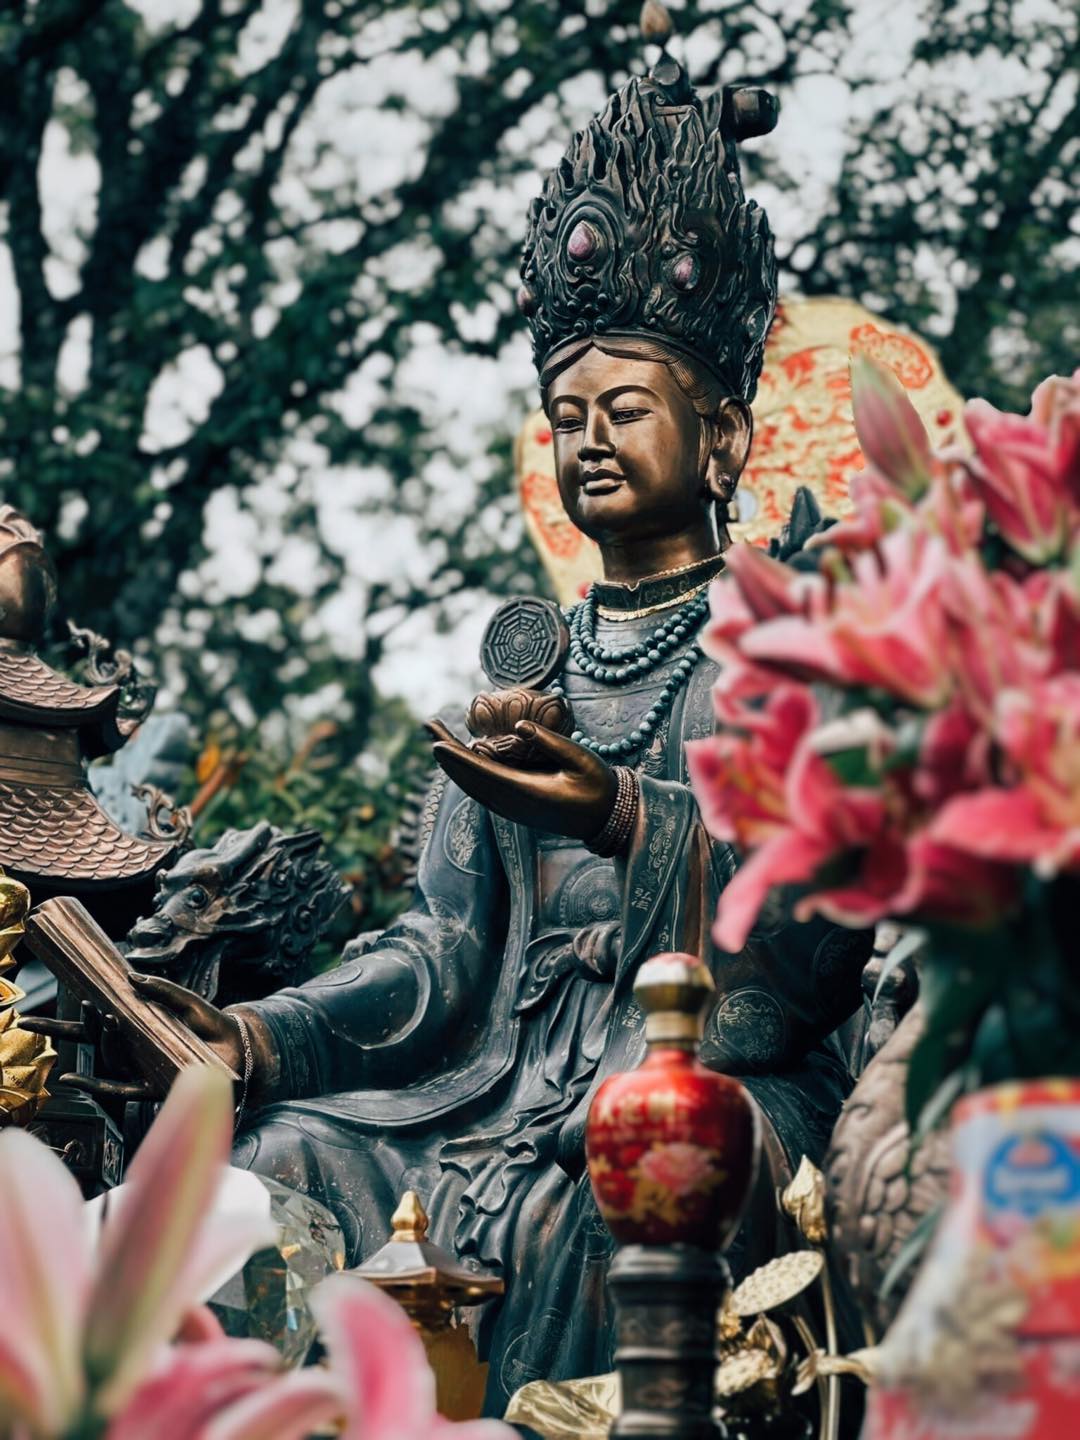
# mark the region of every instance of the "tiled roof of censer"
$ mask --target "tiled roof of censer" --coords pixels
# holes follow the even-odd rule
[[[72,681],[53,669],[36,655],[28,651],[0,648],[0,704],[7,702],[40,710],[78,712],[80,719],[104,709],[118,694],[116,686],[86,687]]]
[[[0,646],[0,718],[66,729],[94,730],[93,737],[88,736],[84,748],[89,758],[118,749],[125,739],[116,722],[121,691],[115,686],[85,687],[60,674],[31,651]]]
[[[121,831],[99,807],[91,793],[85,788],[12,785],[0,780],[0,865],[13,874],[68,881],[77,884],[109,886],[135,881],[153,871],[174,852],[173,844],[147,841]]]

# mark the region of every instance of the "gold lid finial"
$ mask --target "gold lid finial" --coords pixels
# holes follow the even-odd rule
[[[655,43],[662,47],[666,46],[674,31],[672,19],[665,6],[657,0],[645,0],[641,11],[639,24],[642,36],[645,41]]]
[[[416,1192],[409,1189],[402,1197],[391,1219],[394,1241],[419,1243],[425,1240],[429,1225],[429,1218]]]

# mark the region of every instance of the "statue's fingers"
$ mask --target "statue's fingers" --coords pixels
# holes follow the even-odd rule
[[[548,757],[565,768],[580,769],[583,755],[589,754],[582,747],[568,737],[535,722],[522,720],[516,723],[515,731],[523,738],[528,740]]]
[[[89,1043],[92,1038],[87,1029],[81,1022],[43,1017],[20,1015],[18,1023],[20,1029],[28,1032],[66,1041],[81,1043]]]
[[[144,1082],[119,1081],[67,1072],[49,1084],[59,1086],[84,1093],[95,1099],[120,1100],[126,1102],[153,1101],[164,1098],[157,1088]]]
[[[132,985],[142,996],[160,1003],[195,1029],[210,1023],[214,1010],[203,998],[187,988],[161,976],[132,973],[131,978]]]
[[[424,729],[435,741],[453,744],[460,743],[444,722],[437,717],[433,717],[424,723]]]
[[[482,782],[503,782],[507,773],[506,767],[479,752],[470,749],[455,738],[435,742],[432,756],[449,777],[469,794],[475,794],[477,785]]]
[[[455,741],[452,745],[440,743],[433,747],[434,758],[452,781],[487,808],[506,818],[517,821],[525,818],[527,808],[531,803],[551,801],[551,776],[540,772],[522,771],[479,753]]]

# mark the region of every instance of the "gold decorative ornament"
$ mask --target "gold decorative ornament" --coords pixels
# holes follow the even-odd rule
[[[22,1029],[16,1006],[24,997],[24,991],[0,978],[0,1128],[10,1124],[25,1125],[32,1119],[48,1097],[46,1082],[57,1054],[48,1038]],[[25,933],[25,920],[31,905],[30,893],[25,886],[7,876],[0,869],[0,973],[13,965],[12,955]]]
[[[389,1242],[369,1260],[349,1272],[372,1283],[401,1304],[421,1338],[436,1379],[437,1410],[448,1420],[468,1420],[480,1417],[488,1367],[480,1362],[468,1328],[454,1322],[456,1308],[474,1306],[503,1293],[505,1283],[497,1276],[481,1274],[463,1267],[450,1253],[428,1240],[429,1218],[416,1192],[407,1190],[391,1218],[392,1236]]]
[[[824,1255],[814,1250],[798,1250],[778,1257],[756,1270],[735,1289],[730,1300],[730,1310],[736,1317],[746,1317],[770,1312],[787,1304],[802,1294],[820,1277],[825,1265]]]
[[[805,1239],[812,1245],[823,1246],[829,1236],[825,1213],[825,1183],[822,1172],[804,1155],[794,1178],[783,1191],[781,1197],[781,1207],[784,1213],[795,1222]]]
[[[621,1408],[621,1389],[618,1374],[613,1373],[563,1382],[535,1381],[522,1386],[510,1399],[504,1418],[507,1423],[528,1427],[549,1440],[605,1440]]]
[[[0,868],[0,974],[13,966],[12,954],[25,933],[25,920],[30,908],[30,893],[24,885],[8,876]]]

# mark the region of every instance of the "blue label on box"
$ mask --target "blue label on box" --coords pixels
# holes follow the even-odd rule
[[[1011,1136],[996,1149],[987,1168],[985,1186],[985,1201],[993,1210],[1014,1212],[1031,1217],[1080,1202],[1080,1160],[1061,1136],[1048,1132],[1039,1132],[1023,1136]]]

